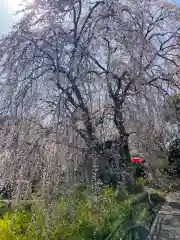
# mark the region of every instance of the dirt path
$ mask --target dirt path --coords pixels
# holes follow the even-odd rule
[[[167,197],[167,201],[160,211],[159,211],[158,215],[155,220],[151,230],[151,232],[148,238],[148,240],[173,240],[177,239],[180,240],[180,191],[178,192],[169,194]]]

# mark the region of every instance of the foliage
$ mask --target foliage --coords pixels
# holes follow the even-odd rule
[[[144,186],[145,185],[148,183],[148,180],[143,178],[137,178],[136,180],[136,184]]]
[[[172,141],[171,142],[169,146],[168,160],[169,162],[170,168],[170,172],[175,175],[176,174],[180,175],[180,139],[178,138],[177,138]]]
[[[0,239],[24,240],[35,239],[33,240],[46,239],[53,240],[62,239],[75,240],[105,239],[114,229],[120,222],[117,233],[110,239],[119,239],[124,233],[124,229],[128,227],[132,222],[131,215],[135,220],[135,222],[140,223],[144,222],[148,215],[147,204],[143,203],[136,206],[132,206],[132,200],[128,199],[120,201],[116,199],[114,191],[109,186],[95,191],[89,188],[78,186],[72,191],[64,192],[52,205],[49,205],[49,213],[43,204],[35,204],[35,206],[31,206],[31,211],[29,211],[23,206],[18,208],[14,206],[14,207],[3,215],[0,220]]]
[[[141,177],[137,177],[139,178],[136,178],[136,182],[135,185],[132,190],[131,193],[135,194],[140,193],[142,193],[144,190],[145,185],[148,183],[147,179]]]

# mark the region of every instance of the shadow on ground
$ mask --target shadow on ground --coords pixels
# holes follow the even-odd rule
[[[174,202],[169,202],[168,205],[169,206],[174,210],[176,209],[180,211],[180,203]]]

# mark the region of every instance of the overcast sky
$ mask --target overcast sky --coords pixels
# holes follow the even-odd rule
[[[13,23],[15,20],[15,16],[13,16],[13,12],[15,11],[14,5],[11,5],[10,2],[12,3],[14,1],[12,0],[8,2],[7,0],[0,0],[0,34],[3,34],[9,31],[10,27]],[[17,0],[13,0],[15,1]]]
[[[8,32],[11,26],[14,22],[16,18],[13,14],[18,8],[18,3],[24,0],[0,0],[0,35]],[[177,2],[175,3],[180,4],[180,0],[175,0],[172,2]]]

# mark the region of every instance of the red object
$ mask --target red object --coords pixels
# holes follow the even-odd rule
[[[131,162],[134,163],[140,163],[144,162],[144,159],[139,157],[133,157],[132,159],[131,157]]]

